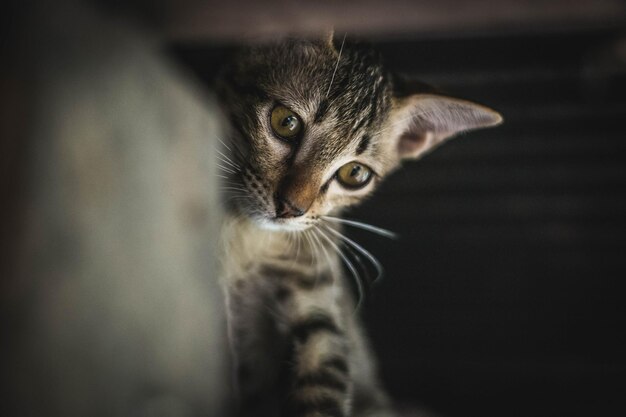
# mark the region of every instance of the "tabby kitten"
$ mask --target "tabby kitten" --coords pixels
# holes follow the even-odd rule
[[[229,335],[235,363],[240,416],[337,417],[394,416],[376,377],[375,364],[355,311],[356,303],[342,269],[343,261],[351,273],[357,273],[354,263],[339,250],[342,243],[370,258],[358,245],[341,234],[340,226],[345,221],[336,217],[344,208],[358,203],[372,193],[382,179],[399,167],[403,160],[418,157],[459,132],[500,124],[500,114],[468,101],[409,90],[384,69],[377,54],[365,46],[335,42],[331,37],[317,40],[290,40],[244,49],[224,68],[216,90],[230,125],[223,162],[225,199],[228,213],[225,228],[224,283],[227,300]]]

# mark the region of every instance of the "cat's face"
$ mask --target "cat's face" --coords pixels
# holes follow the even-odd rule
[[[230,190],[232,208],[266,228],[284,230],[303,230],[315,224],[322,217],[359,202],[370,194],[384,176],[397,167],[403,158],[417,156],[453,133],[500,121],[497,113],[471,103],[428,95],[394,97],[392,79],[384,70],[376,54],[372,50],[355,47],[335,47],[331,41],[302,41],[290,40],[279,44],[248,49],[240,54],[225,71],[220,84],[220,97],[230,123],[229,146],[232,160],[224,167],[228,178],[225,189]],[[459,119],[451,122],[440,120],[446,116]]]

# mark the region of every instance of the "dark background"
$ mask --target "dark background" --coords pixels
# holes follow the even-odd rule
[[[399,232],[400,238],[395,241],[353,229],[349,234],[378,257],[386,270],[385,278],[369,292],[364,311],[386,385],[397,402],[407,405],[421,404],[445,416],[619,416],[626,414],[626,295],[622,289],[626,268],[626,42],[618,26],[566,30],[540,30],[467,36],[405,37],[383,40],[371,39],[392,69],[427,82],[452,95],[481,102],[501,112],[506,122],[498,128],[463,135],[392,176],[373,198],[348,216]],[[213,43],[177,42],[172,47],[174,56],[208,83],[226,47]]]
[[[607,50],[619,33],[597,30],[583,33],[558,33],[494,38],[382,44],[389,63],[453,93],[491,105],[503,113],[506,123],[498,128],[464,135],[395,175],[372,202],[353,215],[400,232],[403,238],[392,244],[375,239],[364,241],[387,267],[387,279],[374,293],[366,314],[381,359],[383,373],[394,396],[404,399],[418,399],[452,415],[554,416],[559,415],[624,415],[626,394],[626,297],[621,283],[626,277],[626,128],[626,69],[608,63]]]

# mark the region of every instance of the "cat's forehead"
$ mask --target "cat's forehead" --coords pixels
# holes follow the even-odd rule
[[[235,66],[230,68],[239,74],[235,78],[242,82],[255,82],[256,85],[271,89],[282,88],[286,89],[291,88],[306,96],[324,95],[336,97],[343,95],[353,96],[357,92],[370,89],[384,75],[384,69],[379,55],[373,49],[361,44],[347,43],[338,50],[326,43],[302,40],[288,40],[267,45],[260,45],[249,47],[240,51],[235,60]]]
[[[291,107],[312,123],[344,130],[343,134],[354,133],[366,129],[380,120],[390,106],[390,81],[382,66],[380,59],[371,49],[350,45],[338,52],[327,45],[303,41],[291,41],[270,47],[255,54],[255,58],[263,68],[257,72],[259,86],[265,90],[269,97]]]

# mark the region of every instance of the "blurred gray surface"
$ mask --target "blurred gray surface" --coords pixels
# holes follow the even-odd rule
[[[25,45],[32,47],[28,64],[29,115],[24,140],[21,226],[14,242],[19,245],[13,275],[3,280],[8,289],[3,298],[3,386],[7,387],[3,416],[219,416],[225,380],[224,330],[215,254],[220,220],[213,154],[218,126],[211,114],[213,101],[162,58],[156,44],[125,22],[104,19],[85,11],[65,8],[39,15]]]

